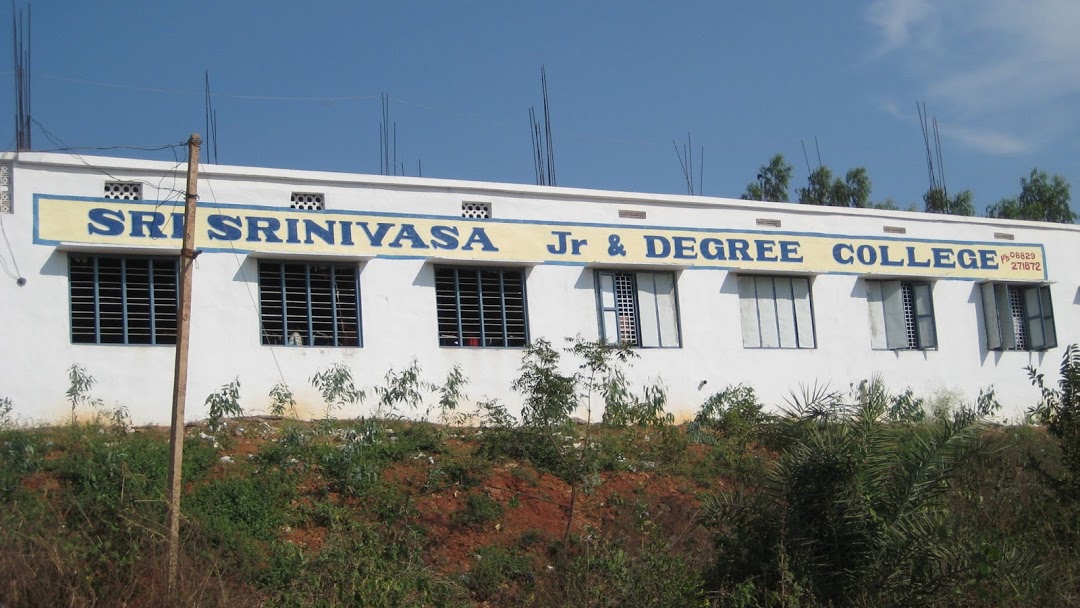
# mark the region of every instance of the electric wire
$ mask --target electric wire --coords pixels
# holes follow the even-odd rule
[[[105,169],[94,165],[89,162],[74,150],[79,149],[68,145],[50,131],[34,117],[32,121],[39,128],[49,141],[58,147],[56,151],[64,152],[75,158],[87,167],[116,181],[134,181],[148,186],[157,188],[159,186],[152,182],[141,179],[123,179],[116,176]],[[154,147],[160,150],[173,149],[175,158],[175,149],[186,147],[186,141],[178,144],[168,144]],[[167,200],[174,196],[185,197],[187,192],[173,188],[163,190],[170,192]],[[114,148],[139,149],[133,146],[115,146]],[[178,161],[176,166],[171,171],[175,170],[183,161]]]
[[[243,261],[240,257],[232,240],[228,240],[231,251],[237,263],[238,269],[241,279],[245,286],[250,301],[259,320],[261,338],[268,335],[263,324],[262,318],[258,304],[255,299],[251,289],[251,283],[247,278],[243,265]],[[281,366],[276,354],[274,345],[268,343],[266,346],[268,347],[282,384],[285,388],[291,392],[288,382],[285,380]],[[220,213],[225,213],[215,193],[212,184],[212,180],[207,177],[202,177],[201,180],[205,182],[210,192],[212,199],[212,204],[217,208]]]

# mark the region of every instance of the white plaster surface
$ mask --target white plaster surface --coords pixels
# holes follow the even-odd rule
[[[1055,379],[1062,349],[1039,352],[1003,352],[986,350],[977,281],[933,280],[938,346],[936,351],[872,351],[864,280],[852,275],[817,275],[811,282],[818,348],[809,350],[747,349],[742,346],[736,274],[721,270],[677,270],[682,349],[641,349],[631,376],[638,386],[658,378],[669,388],[669,410],[679,415],[691,414],[710,393],[737,382],[752,384],[766,403],[780,406],[790,390],[816,382],[846,389],[849,384],[879,373],[894,390],[909,386],[925,397],[950,391],[972,401],[981,387],[994,386],[1008,416],[1014,419],[1038,399],[1023,368],[1033,364]],[[823,208],[711,198],[593,191],[576,189],[203,165],[199,187],[201,201],[288,206],[291,191],[325,192],[328,208],[457,216],[463,200],[489,201],[497,218],[758,229],[756,218],[781,219],[781,230],[879,236],[884,225],[906,227],[908,238],[992,241],[995,232],[1012,232],[1018,242],[1044,243],[1060,346],[1077,341],[1080,330],[1077,260],[1080,253],[1080,227],[883,211]],[[360,275],[364,348],[298,348],[261,346],[258,331],[256,261],[241,254],[207,253],[199,257],[194,277],[188,419],[205,418],[204,398],[233,377],[241,380],[242,406],[251,413],[267,410],[269,389],[283,379],[294,389],[303,414],[319,417],[323,406],[308,379],[335,361],[349,365],[359,387],[381,384],[388,368],[403,368],[415,357],[430,380],[439,380],[457,363],[471,381],[465,390],[472,400],[498,398],[516,411],[521,398],[509,388],[520,364],[521,349],[441,348],[437,343],[432,263],[422,260],[376,259],[362,263]],[[127,405],[136,423],[168,423],[175,350],[170,346],[81,345],[69,341],[67,253],[32,242],[32,195],[100,196],[105,179],[150,181],[143,198],[169,200],[164,205],[182,208],[183,169],[170,163],[38,153],[4,153],[0,160],[15,160],[14,213],[0,218],[12,252],[0,242],[0,257],[28,280],[23,287],[7,276],[0,277],[0,396],[12,399],[17,415],[27,421],[61,421],[70,411],[65,399],[68,366],[79,362],[98,380],[92,394],[106,403]],[[529,335],[562,345],[564,336],[598,337],[592,268],[541,264],[527,268]],[[648,220],[619,220],[619,209],[646,210]],[[372,413],[371,403],[337,414],[341,417]]]

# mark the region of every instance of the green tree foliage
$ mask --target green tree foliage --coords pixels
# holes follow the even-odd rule
[[[1048,433],[1059,441],[1062,453],[1063,472],[1059,475],[1050,475],[1054,485],[1064,498],[1075,503],[1080,503],[1080,347],[1074,344],[1066,347],[1061,364],[1059,382],[1056,388],[1046,386],[1043,375],[1030,365],[1027,370],[1034,385],[1040,389],[1041,399],[1030,415],[1036,421],[1046,426]],[[1080,525],[1080,513],[1076,522]]]
[[[1078,215],[1072,211],[1069,205],[1071,196],[1069,183],[1060,175],[1049,176],[1035,167],[1028,178],[1021,178],[1021,192],[1017,198],[1006,198],[987,208],[987,217],[1065,223],[1073,223]]]
[[[821,166],[810,174],[808,186],[797,190],[800,203],[827,206],[867,208],[872,206],[870,196],[872,184],[865,167],[857,167],[848,171],[842,180],[839,176],[834,178],[830,169],[826,166]]]
[[[973,193],[969,190],[965,190],[952,197],[948,196],[944,188],[936,187],[930,189],[924,194],[925,212],[963,216],[975,216]]]
[[[748,184],[741,198],[745,200],[762,200],[776,202],[789,202],[789,184],[794,168],[787,162],[782,154],[775,154],[767,165],[760,166],[757,180]]]

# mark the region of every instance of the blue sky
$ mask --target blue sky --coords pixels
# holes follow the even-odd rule
[[[873,199],[918,204],[929,183],[914,100],[924,100],[939,123],[949,190],[973,189],[978,208],[1019,192],[1019,178],[1036,166],[1080,185],[1080,3],[1073,0],[879,0],[872,2],[640,2],[588,1],[299,2],[247,0],[175,3],[117,0],[106,2],[39,2],[33,4],[33,111],[35,119],[67,146],[152,145],[179,142],[204,129],[203,71],[209,70],[218,116],[218,157],[221,163],[367,173],[379,172],[380,94],[389,94],[391,119],[397,123],[397,157],[414,176],[420,159],[425,177],[534,183],[527,109],[541,106],[540,65],[547,65],[559,186],[685,194],[685,182],[672,144],[692,133],[695,149],[704,146],[702,191],[707,195],[737,197],[771,154],[782,152],[796,168],[792,187],[806,183],[802,141],[816,166],[815,136],[824,162],[837,173],[865,165],[873,182]],[[11,42],[0,46],[0,71],[7,85],[0,101],[0,146],[14,148]],[[34,149],[56,148],[35,125]],[[172,154],[127,152],[117,154],[172,160]],[[4,4],[0,18],[10,25],[10,6]]]

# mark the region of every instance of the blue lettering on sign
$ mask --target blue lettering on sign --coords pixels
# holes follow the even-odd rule
[[[847,265],[853,264],[853,257],[854,249],[852,245],[845,243],[839,243],[834,246],[832,251],[834,259],[838,264]]]
[[[483,228],[478,227],[474,227],[470,235],[463,246],[461,248],[462,250],[471,251],[475,243],[480,243],[482,251],[500,251],[490,240]]]
[[[207,220],[210,227],[208,234],[209,240],[218,240],[235,241],[242,238],[242,223],[239,216],[230,216],[215,214],[208,216]]]
[[[88,216],[90,221],[87,225],[88,234],[93,235],[116,236],[122,234],[125,228],[125,217],[122,211],[115,210],[104,208],[94,208],[89,211]]]
[[[228,215],[208,214],[206,237],[212,241],[240,241],[353,247],[358,234],[361,246],[419,251],[432,249],[489,252],[500,252],[485,227],[444,224],[420,227],[413,223],[332,220],[291,217]],[[997,250],[951,245],[891,243],[868,239],[851,242],[834,242],[830,249],[835,264],[860,268],[881,268],[995,270],[1000,268]],[[697,260],[786,264],[805,263],[801,241],[764,238],[723,238],[715,236],[698,237],[692,234],[640,234],[646,259]],[[138,239],[181,239],[184,231],[183,213],[116,209],[94,206],[87,213],[87,234],[92,236],[127,237]],[[585,238],[575,238],[572,230],[551,230],[548,243],[534,243],[554,256],[580,256],[589,243]],[[630,246],[624,244],[629,237],[618,232],[607,235],[607,253],[609,257],[626,256]]]
[[[793,263],[794,262],[801,262],[805,260],[799,253],[800,242],[796,241],[780,241],[781,256],[780,259],[783,262]]]
[[[957,252],[957,261],[961,268],[968,269],[973,269],[978,268],[978,260],[974,251],[970,249],[962,249]]]
[[[438,225],[432,227],[432,247],[436,249],[456,249],[459,243],[458,238],[459,231],[457,227],[451,226],[444,226]]]
[[[410,224],[403,224],[400,229],[397,236],[388,246],[398,248],[402,247],[401,240],[408,240],[412,249],[427,249],[430,247],[420,237],[416,231],[414,226]]]
[[[665,237],[653,235],[644,235],[646,246],[646,257],[651,258],[665,258],[669,256],[671,252],[671,244]]]
[[[711,260],[726,260],[724,245],[722,239],[712,238],[704,238],[700,244],[701,255],[704,259]]]
[[[696,240],[692,237],[684,237],[678,236],[673,238],[674,246],[674,257],[678,259],[694,259],[698,256],[695,251]]]
[[[586,239],[572,238],[568,239],[572,233],[567,231],[552,231],[551,234],[557,238],[555,244],[549,244],[545,247],[549,253],[556,255],[564,255],[569,252],[572,255],[580,255],[581,248],[588,243]]]
[[[165,217],[163,213],[156,212],[130,211],[130,236],[136,238],[144,238],[147,236],[154,239],[164,239],[166,236],[162,228],[165,223]],[[145,230],[149,230],[149,235],[146,234]]]

